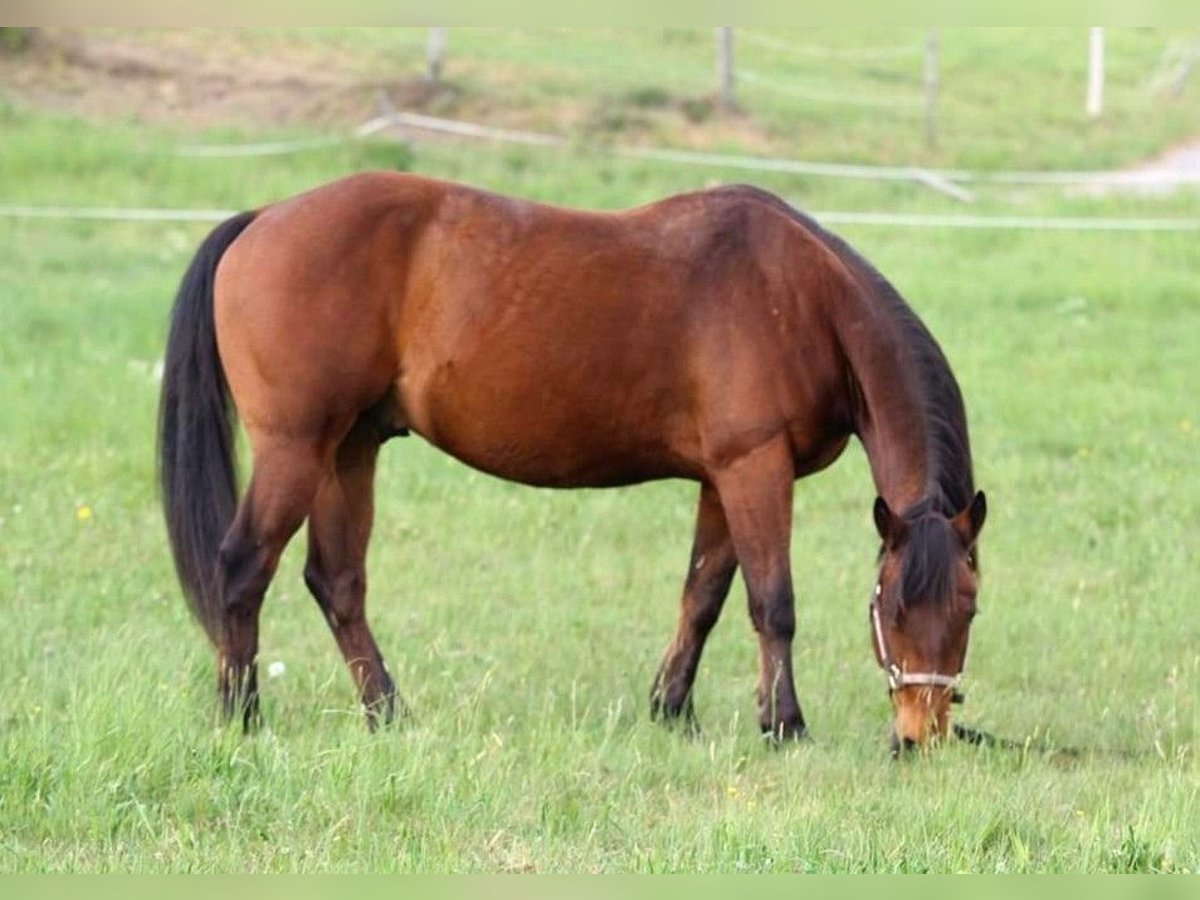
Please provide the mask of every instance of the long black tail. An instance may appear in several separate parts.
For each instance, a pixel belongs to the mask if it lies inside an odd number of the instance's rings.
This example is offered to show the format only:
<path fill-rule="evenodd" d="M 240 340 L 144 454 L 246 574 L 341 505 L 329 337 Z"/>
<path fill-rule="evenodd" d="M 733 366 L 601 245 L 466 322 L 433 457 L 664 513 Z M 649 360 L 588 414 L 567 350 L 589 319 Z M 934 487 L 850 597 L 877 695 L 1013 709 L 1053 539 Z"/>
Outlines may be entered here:
<path fill-rule="evenodd" d="M 219 644 L 223 628 L 216 588 L 217 551 L 236 510 L 237 490 L 233 407 L 217 350 L 213 309 L 214 274 L 221 256 L 255 217 L 255 212 L 243 212 L 218 225 L 203 242 L 183 278 L 173 308 L 164 363 L 158 426 L 161 495 L 168 534 L 178 576 L 192 611 L 214 644 Z"/>

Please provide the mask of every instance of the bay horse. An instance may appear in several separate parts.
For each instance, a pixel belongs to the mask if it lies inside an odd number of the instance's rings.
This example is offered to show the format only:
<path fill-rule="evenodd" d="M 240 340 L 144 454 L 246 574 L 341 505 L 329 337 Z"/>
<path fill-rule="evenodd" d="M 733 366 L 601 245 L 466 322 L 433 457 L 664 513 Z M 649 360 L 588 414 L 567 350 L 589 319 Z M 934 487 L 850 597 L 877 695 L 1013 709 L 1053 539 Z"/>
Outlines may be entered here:
<path fill-rule="evenodd" d="M 223 222 L 203 242 L 182 280 L 172 313 L 159 411 L 160 482 L 170 543 L 183 592 L 217 651 L 220 707 L 250 730 L 259 720 L 256 662 L 260 608 L 284 546 L 307 519 L 308 547 L 304 577 L 352 673 L 371 727 L 396 715 L 396 691 L 365 617 L 366 555 L 373 519 L 373 480 L 378 450 L 387 439 L 413 432 L 459 460 L 506 480 L 553 488 L 610 487 L 675 477 L 700 483 L 697 519 L 677 627 L 652 684 L 652 715 L 693 722 L 692 686 L 706 640 L 740 565 L 759 646 L 758 721 L 763 733 L 779 740 L 804 736 L 806 726 L 794 685 L 792 654 L 795 619 L 789 552 L 794 481 L 830 465 L 855 435 L 866 450 L 876 490 L 873 517 L 882 545 L 868 622 L 877 660 L 886 672 L 894 710 L 892 744 L 913 745 L 946 732 L 976 604 L 976 541 L 986 513 L 984 495 L 975 491 L 964 407 L 958 385 L 938 344 L 891 285 L 848 245 L 771 193 L 742 185 L 703 190 L 620 212 L 588 212 L 548 206 L 407 173 L 360 173 Z M 252 477 L 239 503 L 233 432 L 239 414 L 253 453 Z"/>

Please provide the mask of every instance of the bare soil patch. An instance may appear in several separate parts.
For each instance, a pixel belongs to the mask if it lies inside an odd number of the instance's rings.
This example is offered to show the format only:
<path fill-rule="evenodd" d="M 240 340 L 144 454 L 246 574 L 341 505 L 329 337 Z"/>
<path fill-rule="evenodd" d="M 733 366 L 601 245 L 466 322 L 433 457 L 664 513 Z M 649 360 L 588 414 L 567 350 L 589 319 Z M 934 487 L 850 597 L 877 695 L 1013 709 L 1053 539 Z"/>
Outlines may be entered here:
<path fill-rule="evenodd" d="M 197 132 L 227 126 L 254 131 L 292 127 L 330 131 L 348 130 L 390 108 L 513 128 L 581 136 L 593 142 L 616 140 L 707 149 L 733 143 L 753 152 L 780 152 L 783 148 L 750 116 L 713 114 L 711 97 L 628 98 L 624 103 L 603 95 L 575 97 L 549 93 L 534 104 L 512 87 L 524 79 L 522 72 L 494 62 L 477 65 L 465 58 L 455 59 L 456 78 L 434 85 L 412 72 L 413 60 L 405 62 L 345 45 L 258 37 L 229 29 L 130 30 L 43 28 L 28 51 L 0 55 L 0 92 L 24 105 L 78 115 L 94 121 L 124 121 L 167 125 Z M 421 133 L 420 139 L 446 139 Z"/>
<path fill-rule="evenodd" d="M 27 105 L 66 112 L 95 120 L 159 123 L 199 130 L 217 126 L 282 127 L 293 125 L 327 128 L 354 126 L 378 112 L 380 92 L 386 92 L 392 103 L 413 109 L 426 109 L 451 88 L 440 88 L 420 78 L 366 78 L 358 61 L 334 48 L 320 54 L 280 46 L 258 55 L 236 41 L 222 43 L 193 32 L 156 33 L 153 40 L 138 40 L 135 36 L 46 28 L 26 53 L 0 56 L 0 84 L 11 97 Z"/>

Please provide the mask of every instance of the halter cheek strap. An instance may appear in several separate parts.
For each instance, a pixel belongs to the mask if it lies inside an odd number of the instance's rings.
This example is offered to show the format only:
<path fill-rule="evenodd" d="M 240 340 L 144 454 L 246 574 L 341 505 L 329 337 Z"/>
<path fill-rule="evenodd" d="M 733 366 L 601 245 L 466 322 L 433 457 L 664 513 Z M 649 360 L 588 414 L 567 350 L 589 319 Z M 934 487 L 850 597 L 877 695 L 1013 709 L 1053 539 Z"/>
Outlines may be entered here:
<path fill-rule="evenodd" d="M 958 688 L 962 675 L 961 671 L 953 676 L 934 672 L 906 672 L 892 657 L 888 649 L 881 620 L 879 601 L 882 586 L 877 581 L 869 609 L 872 622 L 876 653 L 887 678 L 890 693 L 911 686 L 939 687 L 952 691 L 951 703 L 964 703 L 965 696 Z"/>

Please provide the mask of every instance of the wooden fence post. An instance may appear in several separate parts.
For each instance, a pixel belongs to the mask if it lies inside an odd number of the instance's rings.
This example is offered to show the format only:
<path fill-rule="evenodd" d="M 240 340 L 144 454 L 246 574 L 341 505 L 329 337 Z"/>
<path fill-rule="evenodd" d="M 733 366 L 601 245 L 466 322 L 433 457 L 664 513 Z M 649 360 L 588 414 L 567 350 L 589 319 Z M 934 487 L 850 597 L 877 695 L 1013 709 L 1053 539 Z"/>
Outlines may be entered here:
<path fill-rule="evenodd" d="M 733 111 L 736 106 L 734 70 L 733 28 L 728 26 L 717 27 L 717 63 L 719 83 L 719 102 L 722 109 L 727 112 Z"/>

